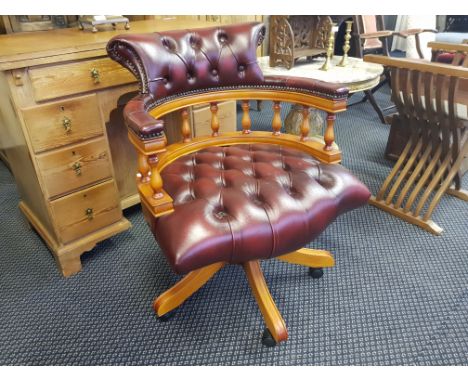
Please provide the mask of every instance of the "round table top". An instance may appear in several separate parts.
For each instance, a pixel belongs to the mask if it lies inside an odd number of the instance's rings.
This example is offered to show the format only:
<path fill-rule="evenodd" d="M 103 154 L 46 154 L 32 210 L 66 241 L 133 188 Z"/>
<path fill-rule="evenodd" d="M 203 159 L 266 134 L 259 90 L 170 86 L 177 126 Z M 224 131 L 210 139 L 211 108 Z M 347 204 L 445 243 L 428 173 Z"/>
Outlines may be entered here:
<path fill-rule="evenodd" d="M 304 58 L 299 60 L 295 63 L 294 67 L 289 70 L 283 67 L 269 67 L 269 56 L 263 57 L 259 57 L 258 61 L 261 69 L 264 75 L 284 75 L 310 78 L 334 84 L 340 84 L 348 88 L 350 93 L 371 89 L 377 85 L 380 81 L 380 77 L 383 72 L 383 65 L 365 62 L 361 59 L 352 57 L 348 57 L 348 64 L 344 67 L 337 66 L 341 60 L 342 56 L 334 56 L 331 61 L 331 68 L 327 71 L 319 70 L 325 61 L 325 57 L 314 58 L 311 62 L 307 62 Z"/>

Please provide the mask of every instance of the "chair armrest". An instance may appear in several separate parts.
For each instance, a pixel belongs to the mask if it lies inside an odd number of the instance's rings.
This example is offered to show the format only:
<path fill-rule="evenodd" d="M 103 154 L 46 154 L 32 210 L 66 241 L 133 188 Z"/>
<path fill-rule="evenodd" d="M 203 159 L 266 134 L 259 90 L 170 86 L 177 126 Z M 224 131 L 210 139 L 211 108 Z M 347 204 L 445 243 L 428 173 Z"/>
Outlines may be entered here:
<path fill-rule="evenodd" d="M 267 75 L 264 78 L 264 85 L 278 87 L 284 87 L 286 91 L 288 88 L 298 92 L 311 93 L 320 97 L 331 99 L 345 99 L 348 95 L 348 88 L 335 84 L 331 84 L 323 81 L 302 77 Z"/>
<path fill-rule="evenodd" d="M 404 38 L 406 38 L 410 36 L 412 36 L 419 35 L 417 34 L 428 32 L 437 33 L 439 32 L 435 29 L 429 29 L 416 28 L 412 29 L 409 29 L 397 32 L 394 32 L 394 35 Z"/>
<path fill-rule="evenodd" d="M 427 46 L 433 50 L 443 51 L 450 52 L 468 52 L 468 38 L 465 43 L 452 43 L 436 41 L 432 41 L 428 42 Z"/>
<path fill-rule="evenodd" d="M 147 111 L 149 109 L 149 105 L 154 101 L 152 96 L 146 94 L 142 94 L 134 98 L 128 102 L 124 109 L 124 119 L 128 128 L 132 130 L 140 139 L 144 140 L 149 139 L 153 139 L 162 135 L 163 135 L 164 121 L 153 118 Z"/>
<path fill-rule="evenodd" d="M 387 30 L 377 31 L 379 32 L 365 33 L 361 34 L 358 36 L 362 39 L 367 39 L 376 38 L 389 37 L 393 35 L 394 33 L 393 31 Z"/>

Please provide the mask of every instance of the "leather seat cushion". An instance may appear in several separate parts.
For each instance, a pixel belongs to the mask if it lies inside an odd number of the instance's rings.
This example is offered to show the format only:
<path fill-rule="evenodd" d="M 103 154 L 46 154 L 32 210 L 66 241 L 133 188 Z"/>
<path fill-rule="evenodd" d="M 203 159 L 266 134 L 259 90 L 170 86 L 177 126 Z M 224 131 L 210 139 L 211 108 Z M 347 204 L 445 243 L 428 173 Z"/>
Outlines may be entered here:
<path fill-rule="evenodd" d="M 217 262 L 241 263 L 250 260 L 274 257 L 299 249 L 319 235 L 338 215 L 366 203 L 370 195 L 368 189 L 342 166 L 324 164 L 300 151 L 277 145 L 265 144 L 241 145 L 223 147 L 212 147 L 181 157 L 161 171 L 165 189 L 174 200 L 174 212 L 156 219 L 152 224 L 153 232 L 174 271 L 178 273 L 184 273 Z"/>

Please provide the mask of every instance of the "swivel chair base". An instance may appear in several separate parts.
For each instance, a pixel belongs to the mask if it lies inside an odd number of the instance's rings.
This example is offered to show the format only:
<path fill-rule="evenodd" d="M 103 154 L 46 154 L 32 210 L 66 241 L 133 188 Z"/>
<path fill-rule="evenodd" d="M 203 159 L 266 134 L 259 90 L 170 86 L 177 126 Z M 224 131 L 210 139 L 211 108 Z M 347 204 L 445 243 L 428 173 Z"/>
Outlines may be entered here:
<path fill-rule="evenodd" d="M 287 340 L 288 336 L 286 326 L 282 317 L 271 296 L 258 260 L 246 262 L 242 264 L 252 291 L 265 321 L 266 327 L 262 337 L 262 343 L 269 347 L 274 346 L 280 342 Z M 196 270 L 189 273 L 171 288 L 155 299 L 153 306 L 156 313 L 160 319 L 164 321 L 171 316 L 171 313 L 212 278 L 214 274 L 220 270 L 227 263 L 223 262 L 219 262 Z M 303 248 L 297 251 L 277 257 L 276 259 L 287 262 L 308 267 L 311 278 L 320 278 L 323 274 L 322 268 L 330 267 L 334 266 L 334 259 L 330 252 L 323 250 L 316 250 Z"/>

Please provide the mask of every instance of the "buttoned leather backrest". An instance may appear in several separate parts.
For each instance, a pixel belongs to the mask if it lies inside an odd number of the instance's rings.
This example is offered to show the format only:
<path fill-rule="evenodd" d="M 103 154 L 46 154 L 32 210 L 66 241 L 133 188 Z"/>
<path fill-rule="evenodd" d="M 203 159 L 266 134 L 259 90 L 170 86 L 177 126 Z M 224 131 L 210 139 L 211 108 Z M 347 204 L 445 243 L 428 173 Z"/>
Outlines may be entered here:
<path fill-rule="evenodd" d="M 265 33 L 265 27 L 260 23 L 246 23 L 214 28 L 204 28 L 189 30 L 182 30 L 148 34 L 134 34 L 117 36 L 110 41 L 107 47 L 110 56 L 133 72 L 140 82 L 142 93 L 151 93 L 155 99 L 162 98 L 181 93 L 222 86 L 254 85 L 263 82 L 263 75 L 257 62 L 256 53 L 257 46 L 262 43 Z"/>

